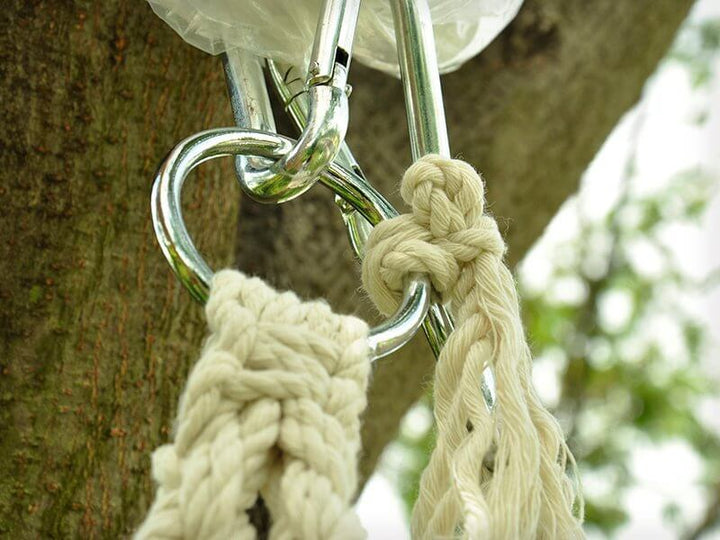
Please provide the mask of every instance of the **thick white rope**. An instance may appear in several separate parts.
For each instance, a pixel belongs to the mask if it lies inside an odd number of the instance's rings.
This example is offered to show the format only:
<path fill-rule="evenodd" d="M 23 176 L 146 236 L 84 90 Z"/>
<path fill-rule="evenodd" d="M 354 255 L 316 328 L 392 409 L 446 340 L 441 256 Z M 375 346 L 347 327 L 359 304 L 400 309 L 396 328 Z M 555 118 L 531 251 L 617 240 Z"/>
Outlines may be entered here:
<path fill-rule="evenodd" d="M 365 533 L 349 504 L 356 488 L 360 421 L 369 374 L 366 324 L 353 317 L 335 315 L 323 302 L 302 302 L 292 293 L 277 293 L 261 281 L 230 270 L 216 274 L 206 309 L 211 334 L 182 394 L 173 442 L 158 449 L 153 456 L 153 474 L 159 486 L 155 502 L 135 538 L 256 538 L 247 512 L 261 496 L 271 514 L 270 538 L 337 539 L 365 538 Z M 483 213 L 483 184 L 476 172 L 464 162 L 429 155 L 406 171 L 400 191 L 414 212 L 379 224 L 369 237 L 362 278 L 375 303 L 386 313 L 394 312 L 401 297 L 404 278 L 408 272 L 426 272 L 455 313 L 457 327 L 448 340 L 437 363 L 434 393 L 437 443 L 422 479 L 412 521 L 414 539 L 465 537 L 473 539 L 581 538 L 582 499 L 576 481 L 575 465 L 556 420 L 543 408 L 531 385 L 531 358 L 524 338 L 513 277 L 502 261 L 505 248 L 494 220 Z M 492 412 L 486 407 L 480 387 L 481 374 L 488 365 L 494 370 L 497 402 Z"/>
<path fill-rule="evenodd" d="M 574 460 L 567 447 L 559 424 L 540 402 L 531 384 L 531 357 L 524 337 L 514 279 L 502 260 L 505 248 L 494 219 L 484 213 L 483 182 L 472 167 L 461 161 L 428 156 L 413 164 L 404 175 L 400 193 L 413 212 L 379 224 L 370 236 L 363 265 L 363 283 L 378 308 L 386 314 L 394 312 L 402 296 L 404 277 L 410 272 L 428 273 L 434 286 L 455 314 L 457 324 L 442 351 L 436 367 L 434 390 L 434 412 L 437 429 L 437 441 L 428 466 L 422 475 L 417 502 L 412 515 L 412 538 L 427 539 L 464 537 L 474 539 L 558 539 L 581 538 L 582 498 L 578 486 Z M 490 365 L 495 376 L 497 403 L 490 412 L 481 394 L 481 373 Z"/>
<path fill-rule="evenodd" d="M 246 513 L 261 495 L 272 518 L 270 539 L 365 539 L 365 533 L 350 504 L 357 486 L 357 460 L 360 447 L 360 415 L 366 406 L 366 390 L 370 369 L 366 324 L 358 318 L 336 315 L 323 302 L 302 302 L 292 293 L 278 293 L 259 280 L 233 271 L 221 271 L 214 278 L 206 312 L 211 333 L 198 363 L 194 366 L 180 401 L 173 442 L 158 449 L 153 456 L 153 475 L 159 485 L 156 498 L 144 523 L 136 534 L 137 539 L 253 539 L 257 535 Z"/>

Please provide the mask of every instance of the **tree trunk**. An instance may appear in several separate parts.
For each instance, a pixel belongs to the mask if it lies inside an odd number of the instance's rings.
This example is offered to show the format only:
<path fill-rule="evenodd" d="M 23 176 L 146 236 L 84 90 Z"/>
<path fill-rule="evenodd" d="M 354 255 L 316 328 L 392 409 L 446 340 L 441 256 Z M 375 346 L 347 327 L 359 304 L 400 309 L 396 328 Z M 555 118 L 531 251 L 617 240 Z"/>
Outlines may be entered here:
<path fill-rule="evenodd" d="M 231 123 L 220 62 L 186 45 L 141 2 L 33 1 L 9 0 L 0 14 L 0 100 L 2 104 L 0 214 L 1 335 L 0 390 L 0 533 L 12 537 L 116 537 L 133 531 L 154 493 L 148 474 L 150 451 L 168 437 L 178 395 L 205 333 L 202 310 L 176 282 L 156 245 L 149 219 L 149 189 L 156 164 L 177 141 L 199 130 Z M 491 207 L 504 226 L 513 264 L 527 250 L 561 203 L 575 189 L 581 173 L 621 114 L 635 102 L 644 82 L 665 51 L 691 0 L 582 1 L 528 0 L 519 17 L 491 48 L 443 82 L 454 151 L 486 173 Z M 204 166 L 188 183 L 185 209 L 199 246 L 217 268 L 237 258 L 239 266 L 308 297 L 325 296 L 340 311 L 372 312 L 358 291 L 357 269 L 329 195 L 318 188 L 282 208 L 243 203 L 238 222 L 238 195 L 228 161 Z M 392 194 L 409 157 L 399 82 L 354 65 L 350 143 L 369 177 L 383 192 Z M 383 447 L 392 439 L 402 414 L 427 386 L 433 362 L 421 338 L 400 354 L 383 362 L 375 373 L 364 431 L 364 474 L 371 472 Z"/>
<path fill-rule="evenodd" d="M 181 137 L 204 128 L 229 124 L 230 114 L 218 61 L 184 45 L 142 2 L 32 1 L 16 0 L 2 10 L 0 99 L 3 103 L 2 156 L 2 204 L 0 258 L 2 286 L 2 376 L 0 380 L 0 532 L 12 537 L 116 537 L 131 530 L 150 501 L 154 489 L 148 476 L 149 452 L 169 433 L 178 395 L 205 331 L 201 310 L 176 282 L 157 247 L 149 219 L 149 192 L 156 165 Z M 216 261 L 231 262 L 235 232 L 237 191 L 229 180 L 230 168 L 204 167 L 189 186 L 187 203 L 200 243 L 217 255 Z"/>

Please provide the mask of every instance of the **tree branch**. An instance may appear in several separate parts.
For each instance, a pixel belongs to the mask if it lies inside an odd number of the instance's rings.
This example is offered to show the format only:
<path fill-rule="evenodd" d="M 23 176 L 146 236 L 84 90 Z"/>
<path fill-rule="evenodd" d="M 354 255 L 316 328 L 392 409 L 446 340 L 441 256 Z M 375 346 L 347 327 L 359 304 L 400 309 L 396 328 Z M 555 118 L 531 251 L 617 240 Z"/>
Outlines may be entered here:
<path fill-rule="evenodd" d="M 720 482 L 716 482 L 712 488 L 712 498 L 709 503 L 703 516 L 697 524 L 686 532 L 683 536 L 683 540 L 698 540 L 702 537 L 704 533 L 709 532 L 720 525 Z"/>

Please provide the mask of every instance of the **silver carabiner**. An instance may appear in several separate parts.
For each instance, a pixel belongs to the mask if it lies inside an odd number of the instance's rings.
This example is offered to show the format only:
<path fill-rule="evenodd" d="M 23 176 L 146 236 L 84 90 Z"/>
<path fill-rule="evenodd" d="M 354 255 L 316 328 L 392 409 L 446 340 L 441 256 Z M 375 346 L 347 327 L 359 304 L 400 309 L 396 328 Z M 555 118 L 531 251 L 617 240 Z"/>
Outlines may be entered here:
<path fill-rule="evenodd" d="M 434 153 L 450 158 L 450 151 L 434 37 L 432 21 L 427 0 L 394 0 L 391 2 L 398 53 L 398 58 L 404 91 L 412 156 L 414 161 L 427 154 Z M 454 321 L 450 314 L 443 306 L 433 303 L 428 314 L 428 323 L 423 326 L 430 343 L 440 341 L 442 345 L 454 328 Z M 482 394 L 488 410 L 493 410 L 496 400 L 495 382 L 492 369 L 489 365 L 482 373 L 480 384 Z M 433 336 L 438 327 L 444 336 Z"/>
<path fill-rule="evenodd" d="M 343 139 L 347 126 L 347 95 L 345 88 L 350 47 L 356 19 L 359 0 L 346 0 L 353 5 L 350 25 L 343 17 L 346 2 L 326 0 L 318 34 L 324 34 L 334 29 L 336 38 L 316 40 L 313 57 L 325 59 L 313 64 L 307 83 L 311 84 L 308 111 L 289 89 L 273 63 L 269 63 L 270 73 L 294 120 L 304 131 L 297 143 L 274 133 L 274 124 L 259 60 L 241 53 L 233 59 L 228 55 L 225 67 L 237 124 L 255 129 L 218 129 L 196 134 L 178 145 L 162 165 L 153 186 L 152 209 L 154 228 L 163 252 L 181 281 L 196 299 L 203 301 L 207 298 L 212 272 L 193 244 L 182 219 L 180 194 L 186 175 L 202 161 L 224 155 L 234 155 L 239 179 L 244 191 L 259 202 L 282 202 L 298 196 L 319 180 L 335 192 L 355 251 L 361 257 L 369 229 L 368 225 L 397 215 L 395 209 L 368 183 Z M 413 159 L 429 153 L 450 156 L 430 14 L 425 0 L 396 0 L 392 5 Z M 369 344 L 374 360 L 386 356 L 408 342 L 429 314 L 423 326 L 436 358 L 453 327 L 453 320 L 446 308 L 438 303 L 429 306 L 430 286 L 427 276 L 413 275 L 409 281 L 401 307 L 388 322 L 371 330 Z M 297 176 L 276 174 L 268 180 L 268 173 L 282 164 L 296 162 L 301 149 L 307 153 Z M 492 408 L 495 400 L 492 370 L 483 371 L 481 386 L 488 407 Z M 316 98 L 323 89 L 330 90 L 342 106 L 335 108 Z M 325 135 L 330 148 L 313 146 L 324 140 Z M 328 62 L 329 51 L 336 51 L 332 62 Z M 346 63 L 336 61 L 345 58 L 339 51 L 347 51 Z M 332 163 L 335 156 L 345 167 Z M 343 136 L 338 136 L 338 119 Z M 345 110 L 339 117 L 331 113 Z"/>
<path fill-rule="evenodd" d="M 184 223 L 181 205 L 182 186 L 189 173 L 202 162 L 216 157 L 243 154 L 277 160 L 294 145 L 294 140 L 275 134 L 237 128 L 221 128 L 198 133 L 184 140 L 173 149 L 158 170 L 151 194 L 151 211 L 154 230 L 162 251 L 180 281 L 198 301 L 207 301 L 213 272 L 195 246 Z M 427 275 L 411 275 L 406 286 L 403 301 L 395 315 L 385 323 L 370 330 L 368 345 L 373 361 L 396 351 L 413 337 L 424 320 L 429 306 L 431 288 Z M 332 163 L 320 181 L 342 197 L 371 223 L 375 224 L 384 219 L 396 216 L 397 212 L 377 191 L 352 173 Z"/>
<path fill-rule="evenodd" d="M 226 51 L 221 55 L 231 106 L 236 126 L 269 132 L 277 132 L 269 96 L 267 90 L 263 73 L 264 59 L 238 48 Z M 248 156 L 238 155 L 235 159 L 235 170 L 241 186 L 258 182 L 250 177 L 266 174 L 266 170 L 273 165 L 274 161 L 269 159 L 256 156 Z"/>
<path fill-rule="evenodd" d="M 294 68 L 277 65 L 275 61 L 267 59 L 267 67 L 269 76 L 279 97 L 283 104 L 286 111 L 297 128 L 302 131 L 307 124 L 308 112 L 308 103 L 300 89 L 301 83 L 299 78 L 293 76 Z M 372 226 L 358 211 L 353 209 L 341 196 L 335 195 L 335 202 L 341 210 L 341 215 L 345 224 L 351 246 L 358 257 L 362 259 L 364 251 L 364 246 Z M 365 175 L 349 148 L 345 140 L 341 144 L 335 161 L 357 176 L 356 181 L 363 181 L 367 183 Z M 233 82 L 233 86 L 237 87 L 240 82 Z M 252 92 L 252 87 L 246 89 Z M 237 124 L 242 127 L 247 127 L 242 124 Z"/>
<path fill-rule="evenodd" d="M 424 0 L 401 0 L 391 2 L 398 46 L 398 56 L 405 95 L 412 155 L 415 160 L 426 154 L 435 153 L 449 157 L 450 153 L 439 75 L 435 52 L 432 22 Z M 290 117 L 299 129 L 304 129 L 308 121 L 308 103 L 298 91 L 298 78 L 288 76 L 290 72 L 269 60 L 267 64 L 270 77 Z M 371 227 L 358 210 L 348 203 L 345 198 L 336 195 L 336 201 L 341 211 L 351 245 L 361 260 Z M 434 302 L 430 307 L 428 318 L 423 327 L 432 350 L 436 358 L 454 326 L 452 317 L 444 306 Z M 369 189 L 374 189 L 367 181 L 348 146 L 342 142 L 336 161 L 357 175 L 352 181 L 365 182 Z M 237 90 L 244 82 L 238 78 L 228 83 Z M 253 92 L 255 87 L 246 85 L 241 91 Z M 250 118 L 246 112 L 235 117 Z M 248 123 L 241 127 L 251 127 Z"/>
<path fill-rule="evenodd" d="M 256 201 L 269 203 L 282 202 L 295 198 L 311 187 L 336 157 L 347 132 L 349 116 L 347 76 L 351 58 L 352 43 L 361 0 L 325 0 L 319 19 L 305 86 L 309 105 L 307 123 L 299 139 L 287 153 L 264 169 L 255 168 L 247 174 L 242 170 L 238 171 L 238 178 L 245 192 Z"/>

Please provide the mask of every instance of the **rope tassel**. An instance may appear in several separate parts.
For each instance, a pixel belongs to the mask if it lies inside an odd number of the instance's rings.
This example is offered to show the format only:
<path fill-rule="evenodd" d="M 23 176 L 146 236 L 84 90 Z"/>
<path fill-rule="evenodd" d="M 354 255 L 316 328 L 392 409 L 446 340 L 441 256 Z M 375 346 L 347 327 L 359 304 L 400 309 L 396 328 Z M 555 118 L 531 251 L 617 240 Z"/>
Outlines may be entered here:
<path fill-rule="evenodd" d="M 473 539 L 563 539 L 583 537 L 581 525 L 583 506 L 574 462 L 558 422 L 542 405 L 531 383 L 531 356 L 524 336 L 514 278 L 503 262 L 505 246 L 494 218 L 484 214 L 484 188 L 481 178 L 469 164 L 432 155 L 421 158 L 406 171 L 401 185 L 401 195 L 413 212 L 378 224 L 370 235 L 363 264 L 363 284 L 379 310 L 387 315 L 396 309 L 402 296 L 404 278 L 411 272 L 426 272 L 456 317 L 456 328 L 443 348 L 436 367 L 434 389 L 434 413 L 437 429 L 437 443 L 422 478 L 412 517 L 412 538 L 417 539 L 465 537 Z M 488 365 L 492 368 L 496 384 L 496 403 L 492 411 L 485 405 L 480 388 L 480 376 Z"/>

